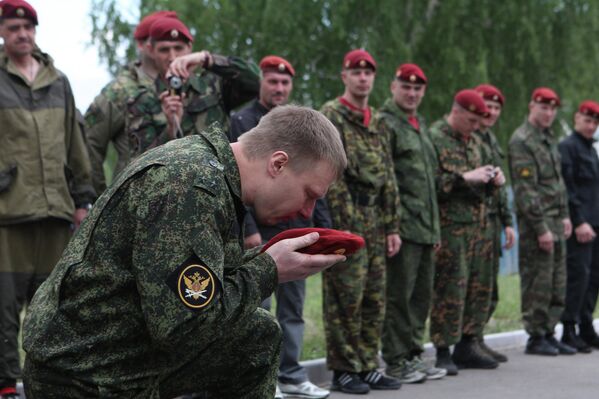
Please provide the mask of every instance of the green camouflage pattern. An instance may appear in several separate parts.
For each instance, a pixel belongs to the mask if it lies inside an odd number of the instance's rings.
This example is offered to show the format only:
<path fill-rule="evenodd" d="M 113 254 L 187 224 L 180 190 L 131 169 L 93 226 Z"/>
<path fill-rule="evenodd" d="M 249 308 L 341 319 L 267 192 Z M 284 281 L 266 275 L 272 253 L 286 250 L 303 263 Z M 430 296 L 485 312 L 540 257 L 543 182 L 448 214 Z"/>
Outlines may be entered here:
<path fill-rule="evenodd" d="M 423 117 L 418 115 L 420 131 L 416 130 L 408 121 L 407 114 L 397 106 L 394 100 L 390 97 L 375 115 L 371 124 L 375 131 L 385 135 L 393 162 L 396 180 L 401 201 L 400 208 L 400 238 L 423 244 L 434 244 L 440 240 L 440 234 L 439 215 L 435 184 L 435 175 L 437 167 L 437 158 Z"/>
<path fill-rule="evenodd" d="M 335 99 L 326 103 L 321 110 L 340 132 L 348 160 L 348 166 L 342 178 L 330 187 L 327 197 L 334 229 L 350 231 L 363 236 L 367 243 L 366 248 L 350 257 L 344 262 L 323 273 L 323 312 L 327 350 L 327 364 L 330 369 L 357 372 L 372 370 L 378 367 L 377 356 L 384 317 L 385 299 L 386 235 L 399 232 L 399 198 L 391 162 L 388 155 L 384 136 L 363 126 L 363 114 L 352 111 Z"/>
<path fill-rule="evenodd" d="M 257 309 L 262 300 L 273 293 L 277 280 L 276 264 L 268 254 L 244 256 L 242 239 L 236 227 L 243 216 L 239 170 L 223 130 L 214 128 L 194 136 L 174 141 L 146 154 L 130 164 L 98 200 L 71 241 L 51 275 L 36 293 L 25 321 L 23 345 L 28 359 L 24 379 L 30 398 L 67 397 L 82 385 L 99 392 L 98 397 L 124 397 L 147 398 L 171 397 L 191 392 L 211 392 L 217 397 L 266 398 L 274 394 L 281 332 L 273 317 Z M 183 270 L 191 263 L 199 264 L 211 276 L 208 297 L 201 296 L 204 291 L 194 294 L 205 299 L 203 307 L 193 308 L 184 299 L 182 290 L 171 289 L 170 282 L 173 277 L 181 284 Z M 227 367 L 235 373 L 235 379 L 214 376 Z M 57 374 L 63 379 L 45 378 Z M 93 397 L 97 395 L 82 394 L 77 397 Z"/>
<path fill-rule="evenodd" d="M 220 124 L 224 132 L 229 132 L 229 116 L 231 111 L 257 96 L 259 91 L 259 76 L 257 68 L 254 64 L 248 63 L 237 57 L 225 57 L 218 55 L 213 55 L 214 63 L 209 69 L 205 69 L 191 75 L 184 85 L 182 91 L 185 96 L 183 100 L 184 110 L 183 116 L 180 122 L 181 134 L 185 136 L 196 134 L 216 122 Z M 141 90 L 136 97 L 130 99 L 127 112 L 131 122 L 127 127 L 130 143 L 130 155 L 132 159 L 150 149 L 165 143 L 171 139 L 167 131 L 167 118 L 162 112 L 159 94 L 167 89 L 166 82 L 159 77 L 155 83 L 158 90 Z"/>
<path fill-rule="evenodd" d="M 103 166 L 109 143 L 113 144 L 117 154 L 117 160 L 114 170 L 115 177 L 129 163 L 129 139 L 127 133 L 127 105 L 130 98 L 135 98 L 140 90 L 147 90 L 155 93 L 154 81 L 143 70 L 139 61 L 130 64 L 119 73 L 116 78 L 107 84 L 93 101 L 85 113 L 85 130 L 92 168 L 92 176 L 94 188 L 99 195 L 106 189 L 106 184 Z"/>
<path fill-rule="evenodd" d="M 504 228 L 513 225 L 512 215 L 509 208 L 506 184 L 494 190 L 494 195 L 488 195 L 486 204 L 488 213 L 488 218 L 486 227 L 493 240 L 493 247 L 491 261 L 489 267 L 493 270 L 494 280 L 491 303 L 488 318 L 489 320 L 494 312 L 498 304 L 499 296 L 497 282 L 500 262 L 500 258 L 502 254 L 501 235 Z M 492 165 L 500 167 L 506 176 L 507 176 L 504 166 L 506 161 L 504 152 L 499 144 L 495 135 L 490 129 L 483 129 L 475 132 L 480 138 L 483 145 L 483 150 L 487 152 L 492 161 Z"/>
<path fill-rule="evenodd" d="M 524 221 L 532 227 L 539 236 L 550 230 L 556 236 L 563 236 L 563 225 L 561 220 L 568 217 L 567 193 L 561 173 L 561 159 L 557 145 L 557 138 L 550 129 L 541 130 L 534 127 L 526 120 L 513 134 L 509 143 L 509 162 L 518 220 Z"/>
<path fill-rule="evenodd" d="M 492 271 L 483 265 L 489 264 L 492 250 L 492 241 L 485 233 L 487 215 L 486 200 L 489 190 L 488 185 L 468 185 L 461 176 L 465 172 L 489 164 L 488 154 L 484 152 L 480 138 L 474 135 L 465 140 L 461 134 L 450 127 L 445 118 L 431 125 L 430 134 L 438 157 L 437 188 L 441 225 L 441 248 L 437 254 L 431 315 L 431 340 L 436 347 L 447 347 L 458 342 L 463 334 L 479 336 L 484 327 L 489 309 L 493 284 Z"/>
<path fill-rule="evenodd" d="M 557 145 L 557 138 L 550 129 L 541 130 L 533 126 L 527 121 L 514 132 L 509 143 L 509 163 L 517 210 L 519 233 L 519 270 L 521 281 L 521 305 L 524 327 L 532 337 L 552 333 L 565 305 L 566 268 L 565 241 L 562 220 L 568 217 L 567 192 L 561 173 L 561 160 Z M 554 249 L 551 253 L 540 250 L 537 237 L 550 230 L 554 236 Z"/>
<path fill-rule="evenodd" d="M 348 258 L 346 262 L 337 264 L 323 272 L 323 315 L 326 344 L 326 361 L 328 369 L 352 372 L 370 371 L 378 368 L 377 358 L 385 309 L 385 273 L 386 263 L 385 254 L 386 242 L 381 209 L 354 205 L 354 223 L 350 231 L 363 237 L 366 242 L 366 247 Z"/>

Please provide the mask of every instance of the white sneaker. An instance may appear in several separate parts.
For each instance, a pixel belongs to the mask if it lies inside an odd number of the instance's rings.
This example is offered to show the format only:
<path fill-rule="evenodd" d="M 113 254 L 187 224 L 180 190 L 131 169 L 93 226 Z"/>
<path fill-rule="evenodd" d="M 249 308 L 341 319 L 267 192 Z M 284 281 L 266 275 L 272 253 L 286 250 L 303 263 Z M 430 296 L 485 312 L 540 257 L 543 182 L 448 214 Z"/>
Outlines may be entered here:
<path fill-rule="evenodd" d="M 320 388 L 309 381 L 306 381 L 299 384 L 289 384 L 279 383 L 281 390 L 286 396 L 295 397 L 317 399 L 322 399 L 326 398 L 331 394 L 328 390 Z"/>
<path fill-rule="evenodd" d="M 284 396 L 280 389 L 278 385 L 277 384 L 274 399 L 284 399 Z"/>

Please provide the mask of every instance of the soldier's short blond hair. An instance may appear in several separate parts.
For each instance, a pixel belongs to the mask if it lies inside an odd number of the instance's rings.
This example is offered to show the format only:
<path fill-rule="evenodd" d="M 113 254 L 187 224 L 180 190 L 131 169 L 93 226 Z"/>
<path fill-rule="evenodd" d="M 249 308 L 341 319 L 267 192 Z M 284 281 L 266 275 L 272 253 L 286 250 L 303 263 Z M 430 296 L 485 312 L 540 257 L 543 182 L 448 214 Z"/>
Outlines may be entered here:
<path fill-rule="evenodd" d="M 294 105 L 284 105 L 273 108 L 269 113 L 262 117 L 258 125 L 240 136 L 238 140 L 242 145 L 242 150 L 245 156 L 252 160 L 268 156 L 277 151 L 285 151 L 289 156 L 290 161 L 289 166 L 296 171 L 302 171 L 311 167 L 317 162 L 322 160 L 328 163 L 339 179 L 347 165 L 347 161 L 344 149 L 339 133 L 335 127 L 323 114 L 310 108 Z"/>

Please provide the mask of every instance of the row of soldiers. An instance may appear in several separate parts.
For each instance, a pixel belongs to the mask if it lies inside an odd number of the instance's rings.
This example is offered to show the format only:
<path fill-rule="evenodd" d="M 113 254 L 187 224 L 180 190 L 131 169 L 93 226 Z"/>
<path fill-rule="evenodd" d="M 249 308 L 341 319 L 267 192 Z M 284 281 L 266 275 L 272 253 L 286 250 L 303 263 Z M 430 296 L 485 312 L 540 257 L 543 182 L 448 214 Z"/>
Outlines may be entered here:
<path fill-rule="evenodd" d="M 507 248 L 514 244 L 515 236 L 505 189 L 504 156 L 491 130 L 500 115 L 505 99 L 500 90 L 488 84 L 457 92 L 449 115 L 428 127 L 418 110 L 427 88 L 427 75 L 415 64 L 400 64 L 390 86 L 392 95 L 376 113 L 367 105 L 377 70 L 375 59 L 365 50 L 353 50 L 344 57 L 341 76 L 345 89 L 340 97 L 325 104 L 321 110 L 340 132 L 349 164 L 343 176 L 318 204 L 313 217 L 309 212 L 271 228 L 246 218 L 245 248 L 258 246 L 283 229 L 314 224 L 353 232 L 366 238 L 367 248 L 323 274 L 323 298 L 328 367 L 334 371 L 332 389 L 350 393 L 365 393 L 372 389 L 397 389 L 402 384 L 455 375 L 459 367 L 493 368 L 508 358 L 485 345 L 482 333 L 497 304 L 497 283 L 501 231 L 505 232 Z M 29 134 L 54 137 L 66 150 L 42 141 L 38 152 L 27 152 L 43 168 L 56 161 L 67 165 L 68 173 L 58 184 L 64 192 L 53 194 L 52 174 L 37 187 L 12 146 L 1 159 L 7 210 L 2 213 L 2 275 L 3 301 L 13 294 L 10 311 L 2 315 L 3 330 L 12 332 L 4 343 L 7 373 L 0 376 L 0 396 L 15 397 L 14 384 L 19 375 L 16 335 L 19 311 L 54 265 L 70 236 L 68 223 L 82 221 L 93 201 L 89 172 L 98 195 L 106 189 L 103 164 L 110 141 L 118 152 L 116 174 L 141 153 L 175 139 L 200 132 L 216 121 L 227 130 L 231 141 L 252 128 L 272 109 L 289 101 L 295 70 L 289 62 L 275 55 L 263 58 L 259 73 L 249 62 L 204 51 L 191 53 L 192 34 L 172 11 L 157 12 L 141 20 L 134 33 L 140 57 L 103 89 L 85 114 L 87 148 L 77 126 L 69 83 L 33 43 L 38 14 L 23 0 L 1 1 L 5 87 L 21 92 L 24 100 L 29 87 L 51 87 L 67 105 L 35 102 L 41 116 Z M 598 339 L 591 325 L 598 278 L 589 278 L 593 244 L 598 212 L 590 206 L 597 201 L 599 168 L 596 155 L 586 150 L 599 120 L 599 104 L 584 102 L 575 117 L 575 134 L 561 145 L 564 176 L 570 192 L 570 207 L 577 235 L 567 242 L 573 271 L 568 277 L 568 308 L 563 312 L 565 293 L 564 241 L 572 230 L 556 139 L 550 130 L 560 98 L 547 87 L 533 91 L 527 120 L 510 141 L 510 166 L 519 215 L 523 318 L 530 337 L 526 352 L 549 355 L 590 350 L 574 330 L 577 322 L 586 341 L 596 347 Z M 324 399 L 329 393 L 309 382 L 299 362 L 303 332 L 302 308 L 305 295 L 304 280 L 281 284 L 277 289 L 277 315 L 283 331 L 283 349 L 279 370 L 279 386 L 285 394 Z M 431 339 L 437 350 L 436 368 L 421 359 L 424 324 L 431 310 Z M 553 328 L 561 315 L 566 327 L 562 343 L 553 338 Z M 381 338 L 386 375 L 376 369 Z M 31 233 L 42 236 L 41 247 L 29 251 Z M 185 82 L 181 90 L 166 75 L 180 76 Z M 69 129 L 49 126 L 49 121 L 67 121 Z M 229 118 L 231 111 L 255 97 L 250 105 Z M 46 257 L 43 268 L 37 269 L 34 257 Z M 33 202 L 26 195 L 35 197 L 36 211 L 23 210 Z M 580 192 L 581 185 L 591 188 L 591 197 Z M 57 208 L 52 194 L 67 204 Z M 19 131 L 10 132 L 9 140 L 16 141 Z M 29 348 L 43 354 L 44 348 Z"/>

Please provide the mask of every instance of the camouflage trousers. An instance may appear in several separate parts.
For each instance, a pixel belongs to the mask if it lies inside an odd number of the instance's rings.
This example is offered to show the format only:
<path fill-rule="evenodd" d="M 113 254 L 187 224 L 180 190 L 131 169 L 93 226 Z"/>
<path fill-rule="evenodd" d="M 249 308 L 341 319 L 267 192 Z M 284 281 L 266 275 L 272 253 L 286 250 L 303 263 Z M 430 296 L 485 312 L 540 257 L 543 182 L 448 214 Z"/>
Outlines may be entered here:
<path fill-rule="evenodd" d="M 564 238 L 560 238 L 554 242 L 554 248 L 552 252 L 543 251 L 539 247 L 536 234 L 532 227 L 519 220 L 519 271 L 521 282 L 521 308 L 524 327 L 527 333 L 532 336 L 539 336 L 554 333 L 554 328 L 560 318 L 565 306 L 566 280 L 566 255 Z"/>
<path fill-rule="evenodd" d="M 380 212 L 377 208 L 356 206 L 355 223 L 352 233 L 361 235 L 366 240 L 366 247 L 348 258 L 346 262 L 338 264 L 323 272 L 323 313 L 327 352 L 327 365 L 330 369 L 342 371 L 357 372 L 372 370 L 378 367 L 377 358 L 385 307 L 385 297 L 386 239 Z"/>
<path fill-rule="evenodd" d="M 206 399 L 270 399 L 274 398 L 279 359 L 278 361 L 281 339 L 281 331 L 274 317 L 263 309 L 258 309 L 252 315 L 222 327 L 227 333 L 219 335 L 204 352 L 198 354 L 192 361 L 166 369 L 154 379 L 146 381 L 105 381 L 101 384 L 90 380 L 84 376 L 73 376 L 67 371 L 55 371 L 26 357 L 24 373 L 25 392 L 28 399 L 99 398 L 170 399 L 193 392 Z M 182 358 L 189 357 L 183 353 Z"/>
<path fill-rule="evenodd" d="M 489 215 L 487 228 L 488 230 L 486 234 L 493 240 L 493 246 L 491 254 L 490 267 L 493 274 L 493 285 L 490 308 L 487 319 L 487 323 L 491 318 L 495 311 L 499 300 L 498 284 L 498 279 L 500 263 L 500 259 L 502 255 L 501 236 L 503 226 L 498 215 Z"/>
<path fill-rule="evenodd" d="M 489 268 L 493 244 L 490 236 L 485 236 L 486 230 L 476 224 L 453 224 L 441 227 L 441 247 L 437 255 L 435 271 L 430 330 L 431 340 L 435 347 L 447 347 L 460 341 L 462 335 L 481 336 L 486 323 L 491 301 L 491 295 L 493 287 L 493 271 Z"/>
<path fill-rule="evenodd" d="M 415 243 L 404 239 L 400 252 L 395 256 L 387 261 L 387 272 L 386 307 L 382 341 L 382 352 L 383 358 L 388 365 L 397 364 L 401 360 L 412 355 L 418 355 L 423 352 L 423 338 L 426 320 L 429 313 L 433 286 L 434 264 L 434 252 L 433 245 Z"/>
<path fill-rule="evenodd" d="M 20 327 L 20 314 L 22 309 L 32 298 L 35 292 L 50 273 L 59 259 L 71 236 L 68 221 L 56 219 L 45 219 L 38 221 L 0 227 L 0 386 L 12 384 L 15 379 L 21 378 L 21 372 L 18 339 Z"/>

